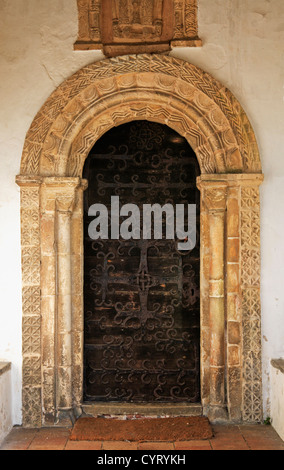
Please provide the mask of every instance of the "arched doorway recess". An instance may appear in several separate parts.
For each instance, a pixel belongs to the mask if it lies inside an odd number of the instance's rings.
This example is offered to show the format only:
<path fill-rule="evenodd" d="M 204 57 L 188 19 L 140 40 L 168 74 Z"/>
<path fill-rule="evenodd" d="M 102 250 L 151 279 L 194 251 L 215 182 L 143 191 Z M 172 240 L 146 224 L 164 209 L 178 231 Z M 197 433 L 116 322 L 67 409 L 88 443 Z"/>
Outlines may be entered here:
<path fill-rule="evenodd" d="M 82 178 L 84 163 L 95 142 L 111 128 L 131 121 L 146 120 L 167 125 L 186 139 L 196 154 L 202 172 L 197 183 L 201 193 L 201 393 L 203 412 L 214 420 L 225 419 L 258 423 L 262 418 L 260 277 L 260 224 L 259 187 L 263 179 L 256 140 L 251 126 L 241 106 L 232 93 L 209 75 L 189 63 L 166 56 L 152 55 L 137 55 L 107 60 L 85 67 L 65 82 L 51 95 L 34 120 L 27 135 L 22 157 L 21 174 L 16 178 L 21 190 L 23 295 L 23 411 L 24 425 L 33 427 L 51 424 L 80 413 L 82 408 L 83 360 L 83 192 L 87 184 Z"/>

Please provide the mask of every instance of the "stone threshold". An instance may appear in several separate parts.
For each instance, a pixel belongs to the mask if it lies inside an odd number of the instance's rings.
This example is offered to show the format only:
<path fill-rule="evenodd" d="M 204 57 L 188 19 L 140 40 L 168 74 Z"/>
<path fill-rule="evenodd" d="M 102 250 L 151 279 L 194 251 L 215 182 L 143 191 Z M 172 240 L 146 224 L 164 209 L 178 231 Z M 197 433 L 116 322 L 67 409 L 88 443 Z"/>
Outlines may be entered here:
<path fill-rule="evenodd" d="M 10 370 L 11 370 L 11 363 L 5 362 L 0 362 L 0 376 L 4 375 L 4 374 Z"/>
<path fill-rule="evenodd" d="M 277 360 L 272 360 L 271 363 L 272 367 L 273 367 L 278 370 L 282 372 L 284 375 L 284 359 L 279 359 Z"/>
<path fill-rule="evenodd" d="M 189 416 L 203 416 L 203 409 L 201 404 L 185 404 L 187 403 L 171 404 L 164 403 L 158 404 L 135 404 L 127 403 L 123 404 L 119 403 L 86 403 L 82 405 L 83 412 L 87 415 L 94 417 L 102 415 L 121 416 L 129 415 L 130 416 L 153 417 L 161 417 L 168 416 L 172 417 Z"/>

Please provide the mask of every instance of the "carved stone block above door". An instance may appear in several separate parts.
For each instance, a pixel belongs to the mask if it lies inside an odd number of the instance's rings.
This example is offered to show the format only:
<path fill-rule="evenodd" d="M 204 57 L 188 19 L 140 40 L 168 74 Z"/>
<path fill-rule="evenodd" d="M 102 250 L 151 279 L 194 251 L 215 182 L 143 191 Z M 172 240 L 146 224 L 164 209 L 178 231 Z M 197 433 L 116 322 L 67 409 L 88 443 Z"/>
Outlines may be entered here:
<path fill-rule="evenodd" d="M 144 53 L 156 53 L 170 51 L 172 47 L 200 47 L 202 43 L 198 36 L 198 23 L 197 16 L 198 8 L 196 0 L 77 0 L 79 19 L 79 34 L 74 50 L 103 50 L 105 55 L 111 57 L 120 55 Z"/>

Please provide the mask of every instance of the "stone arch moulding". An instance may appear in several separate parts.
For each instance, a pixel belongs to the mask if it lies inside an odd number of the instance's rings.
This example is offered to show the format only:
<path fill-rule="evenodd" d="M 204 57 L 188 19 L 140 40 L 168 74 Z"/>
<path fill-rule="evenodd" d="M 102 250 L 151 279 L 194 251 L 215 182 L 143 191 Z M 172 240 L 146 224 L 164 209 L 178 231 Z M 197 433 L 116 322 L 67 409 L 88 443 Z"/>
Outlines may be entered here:
<path fill-rule="evenodd" d="M 50 97 L 36 116 L 26 137 L 22 158 L 21 173 L 16 179 L 21 189 L 22 266 L 23 288 L 23 421 L 25 427 L 38 427 L 68 422 L 82 413 L 83 341 L 83 192 L 87 184 L 82 178 L 83 165 L 93 145 L 110 128 L 130 121 L 142 119 L 166 124 L 185 137 L 196 153 L 201 169 L 201 176 L 197 182 L 201 193 L 201 389 L 203 413 L 213 420 L 260 422 L 262 418 L 261 318 L 260 309 L 260 222 L 259 187 L 263 179 L 258 149 L 254 133 L 244 111 L 234 96 L 212 77 L 191 64 L 168 56 L 150 55 L 137 55 L 106 60 L 85 67 L 63 83 Z"/>

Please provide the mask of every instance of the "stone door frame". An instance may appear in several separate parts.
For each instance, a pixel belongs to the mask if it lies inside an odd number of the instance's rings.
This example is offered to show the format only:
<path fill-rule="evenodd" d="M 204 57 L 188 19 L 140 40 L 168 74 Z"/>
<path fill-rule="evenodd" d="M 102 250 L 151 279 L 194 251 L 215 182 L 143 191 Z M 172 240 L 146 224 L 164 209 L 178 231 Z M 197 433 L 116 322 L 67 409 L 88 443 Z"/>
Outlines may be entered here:
<path fill-rule="evenodd" d="M 85 67 L 63 83 L 50 97 L 36 116 L 26 137 L 20 173 L 16 180 L 21 189 L 21 218 L 23 297 L 23 423 L 25 427 L 38 427 L 68 422 L 82 413 L 83 381 L 83 340 L 84 318 L 83 289 L 83 192 L 88 184 L 82 178 L 83 165 L 94 143 L 111 128 L 135 120 L 148 120 L 167 125 L 185 137 L 195 152 L 201 168 L 201 176 L 197 182 L 201 195 L 201 389 L 203 412 L 214 421 L 222 420 L 252 422 L 260 422 L 262 418 L 261 310 L 260 303 L 260 216 L 259 187 L 263 180 L 258 149 L 253 130 L 243 109 L 231 92 L 209 75 L 191 64 L 165 55 L 138 55 L 106 60 Z"/>

